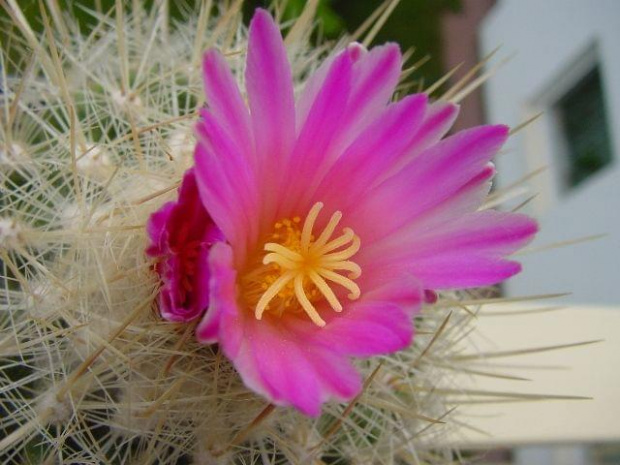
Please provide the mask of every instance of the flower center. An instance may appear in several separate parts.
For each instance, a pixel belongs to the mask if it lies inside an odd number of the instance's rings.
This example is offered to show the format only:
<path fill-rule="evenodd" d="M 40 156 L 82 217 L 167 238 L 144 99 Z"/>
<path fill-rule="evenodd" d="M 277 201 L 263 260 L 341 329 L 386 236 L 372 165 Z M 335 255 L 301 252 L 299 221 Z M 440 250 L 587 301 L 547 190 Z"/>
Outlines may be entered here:
<path fill-rule="evenodd" d="M 255 316 L 259 321 L 266 311 L 280 315 L 286 312 L 304 312 L 317 325 L 322 327 L 326 324 L 317 311 L 314 303 L 324 298 L 335 312 L 341 312 L 343 308 L 332 288 L 334 284 L 349 290 L 348 298 L 354 300 L 360 297 L 360 287 L 353 281 L 361 275 L 361 268 L 354 262 L 349 260 L 359 251 L 361 241 L 350 228 L 344 228 L 341 236 L 331 238 L 342 217 L 342 212 L 336 211 L 331 217 L 328 223 L 318 237 L 313 234 L 315 223 L 324 203 L 318 202 L 310 210 L 301 228 L 301 219 L 297 217 L 276 222 L 272 236 L 273 241 L 264 245 L 265 254 L 262 259 L 262 265 L 245 276 L 246 286 L 246 299 L 254 308 Z M 348 272 L 348 276 L 344 276 L 341 272 Z"/>

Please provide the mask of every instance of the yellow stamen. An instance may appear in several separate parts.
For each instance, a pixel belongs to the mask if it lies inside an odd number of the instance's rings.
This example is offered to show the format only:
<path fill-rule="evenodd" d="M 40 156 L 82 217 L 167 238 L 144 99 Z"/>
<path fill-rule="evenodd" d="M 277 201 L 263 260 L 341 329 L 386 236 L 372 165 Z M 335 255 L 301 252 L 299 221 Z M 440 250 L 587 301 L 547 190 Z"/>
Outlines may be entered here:
<path fill-rule="evenodd" d="M 355 235 L 353 231 L 349 228 L 344 228 L 341 236 L 334 240 L 328 243 L 321 247 L 318 247 L 314 252 L 325 254 L 341 247 L 352 241 Z"/>
<path fill-rule="evenodd" d="M 292 260 L 298 260 L 302 258 L 300 254 L 292 251 L 289 249 L 279 244 L 275 243 L 267 243 L 264 247 L 264 251 L 270 251 L 283 256 Z"/>
<path fill-rule="evenodd" d="M 313 247 L 315 250 L 320 248 L 324 246 L 332 235 L 336 227 L 340 221 L 342 217 L 342 213 L 340 211 L 336 211 L 332 216 L 328 224 L 313 245 Z"/>
<path fill-rule="evenodd" d="M 279 265 L 284 268 L 290 269 L 295 267 L 298 261 L 291 260 L 285 256 L 274 253 L 269 253 L 264 257 L 262 262 L 266 265 L 271 263 L 275 263 Z"/>
<path fill-rule="evenodd" d="M 281 276 L 267 289 L 258 302 L 256 306 L 255 317 L 260 320 L 269 303 L 280 291 L 290 281 L 295 278 L 295 273 L 289 271 L 285 273 Z"/>
<path fill-rule="evenodd" d="M 325 268 L 332 270 L 343 270 L 350 271 L 349 278 L 352 279 L 358 279 L 361 275 L 361 268 L 355 263 L 351 261 L 340 261 L 333 264 L 325 263 Z"/>
<path fill-rule="evenodd" d="M 318 272 L 323 277 L 337 283 L 346 288 L 350 291 L 349 298 L 353 300 L 359 298 L 361 294 L 360 288 L 352 280 L 347 278 L 332 271 L 325 269 L 323 269 Z"/>
<path fill-rule="evenodd" d="M 311 271 L 309 274 L 310 278 L 313 282 L 319 291 L 323 294 L 326 299 L 330 304 L 333 310 L 340 313 L 343 309 L 337 297 L 329 286 L 321 276 L 315 271 Z"/>
<path fill-rule="evenodd" d="M 312 304 L 307 297 L 305 291 L 303 284 L 304 275 L 298 275 L 295 279 L 295 294 L 303 308 L 306 313 L 314 323 L 321 327 L 325 326 L 325 322 L 320 316 Z"/>
<path fill-rule="evenodd" d="M 331 239 L 343 216 L 340 211 L 334 212 L 329 221 L 320 234 L 312 235 L 320 211 L 325 206 L 319 201 L 310 209 L 300 229 L 301 218 L 283 219 L 274 224 L 274 232 L 271 236 L 272 242 L 267 242 L 264 246 L 265 254 L 259 267 L 246 273 L 244 277 L 245 290 L 244 295 L 248 304 L 254 307 L 255 317 L 260 320 L 266 311 L 273 315 L 281 316 L 285 312 L 304 312 L 316 326 L 324 327 L 326 323 L 317 310 L 316 303 L 323 299 L 335 312 L 341 312 L 343 307 L 333 287 L 335 284 L 349 290 L 348 298 L 353 300 L 360 297 L 361 291 L 358 285 L 352 281 L 361 275 L 361 267 L 350 259 L 359 251 L 361 241 L 351 228 L 343 228 L 341 236 Z M 340 271 L 348 272 L 348 277 L 341 275 Z"/>
<path fill-rule="evenodd" d="M 301 243 L 300 245 L 302 249 L 307 249 L 310 244 L 312 230 L 318 214 L 323 207 L 323 202 L 317 202 L 311 209 L 307 216 L 306 220 L 304 223 L 301 236 Z"/>
<path fill-rule="evenodd" d="M 345 260 L 350 258 L 358 252 L 361 245 L 361 243 L 358 237 L 354 236 L 352 239 L 352 244 L 346 249 L 342 251 L 329 254 L 325 256 L 326 259 L 332 261 L 338 261 Z"/>

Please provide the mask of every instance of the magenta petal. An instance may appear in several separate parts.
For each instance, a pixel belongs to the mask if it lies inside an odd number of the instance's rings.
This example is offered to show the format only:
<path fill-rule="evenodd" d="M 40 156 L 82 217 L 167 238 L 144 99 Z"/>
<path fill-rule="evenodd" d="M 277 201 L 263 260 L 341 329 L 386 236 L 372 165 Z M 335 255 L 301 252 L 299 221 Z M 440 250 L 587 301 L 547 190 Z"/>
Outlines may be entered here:
<path fill-rule="evenodd" d="M 348 360 L 316 344 L 296 338 L 296 333 L 273 323 L 261 323 L 256 320 L 248 323 L 245 336 L 251 341 L 246 352 L 239 353 L 239 358 L 252 357 L 263 389 L 267 392 L 270 399 L 278 405 L 295 407 L 307 415 L 318 416 L 321 411 L 321 404 L 333 397 L 343 400 L 348 400 L 358 393 L 361 386 L 360 378 Z"/>
<path fill-rule="evenodd" d="M 302 93 L 297 102 L 296 111 L 297 133 L 301 132 L 312 107 L 317 99 L 317 97 L 325 84 L 325 81 L 329 73 L 333 72 L 334 62 L 341 60 L 345 55 L 352 64 L 357 61 L 368 52 L 363 46 L 357 43 L 352 43 L 344 50 L 333 56 L 328 57 L 319 68 L 312 75 L 306 83 Z"/>
<path fill-rule="evenodd" d="M 460 254 L 470 251 L 473 253 L 500 256 L 506 256 L 521 248 L 530 241 L 538 229 L 537 223 L 526 215 L 494 211 L 483 211 L 468 215 L 446 227 L 435 231 L 419 232 L 417 238 L 410 243 L 407 252 L 408 257 L 420 258 L 444 254 L 450 251 Z"/>
<path fill-rule="evenodd" d="M 240 247 L 244 247 L 248 240 L 256 235 L 257 222 L 255 217 L 258 207 L 258 189 L 256 175 L 252 166 L 234 141 L 219 124 L 218 120 L 209 111 L 201 111 L 202 118 L 196 125 L 198 143 L 195 153 L 196 174 L 202 200 L 218 226 L 222 230 L 229 241 Z"/>
<path fill-rule="evenodd" d="M 402 60 L 398 44 L 388 44 L 374 48 L 368 52 L 362 45 L 353 42 L 343 51 L 326 61 L 308 81 L 298 103 L 298 124 L 304 122 L 317 95 L 324 84 L 328 72 L 335 60 L 345 55 L 354 63 L 351 93 L 347 106 L 341 120 L 341 128 L 338 132 L 336 146 L 340 151 L 347 147 L 381 112 L 390 100 L 400 76 Z"/>
<path fill-rule="evenodd" d="M 229 136 L 233 136 L 241 149 L 249 159 L 253 159 L 253 146 L 250 116 L 235 79 L 222 55 L 217 50 L 211 50 L 204 54 L 203 63 L 203 69 L 204 85 L 207 103 L 210 110 L 220 123 Z"/>
<path fill-rule="evenodd" d="M 202 145 L 211 150 L 216 154 L 215 160 L 221 167 L 228 183 L 237 191 L 240 198 L 247 203 L 251 203 L 257 195 L 256 190 L 256 174 L 253 166 L 237 144 L 233 136 L 227 133 L 213 113 L 204 110 L 200 112 L 201 116 L 201 120 L 196 124 L 196 132 L 198 140 L 198 145 Z"/>
<path fill-rule="evenodd" d="M 373 287 L 364 292 L 361 300 L 349 303 L 342 313 L 337 314 L 326 309 L 323 315 L 328 323 L 324 328 L 319 328 L 310 321 L 289 319 L 286 324 L 290 331 L 296 334 L 295 339 L 305 341 L 308 347 L 319 346 L 343 356 L 358 356 L 363 357 L 381 354 L 386 354 L 402 349 L 410 344 L 413 334 L 413 318 L 422 305 L 424 293 L 419 280 L 411 275 L 393 268 L 379 273 L 369 270 L 372 275 L 360 283 L 365 290 L 371 283 Z"/>
<path fill-rule="evenodd" d="M 219 338 L 220 323 L 222 319 L 237 313 L 236 296 L 236 273 L 232 266 L 232 249 L 227 245 L 223 243 L 219 243 L 212 247 L 208 258 L 208 262 L 211 278 L 208 284 L 211 303 L 207 312 L 197 327 L 196 332 L 196 336 L 198 341 L 205 344 L 217 342 Z M 230 350 L 230 338 L 228 344 Z"/>
<path fill-rule="evenodd" d="M 237 200 L 234 196 L 234 191 L 227 181 L 224 173 L 215 155 L 203 145 L 197 145 L 195 151 L 195 167 L 200 196 L 203 203 L 213 220 L 222 231 L 228 241 L 239 244 L 243 244 L 242 226 L 245 217 Z"/>
<path fill-rule="evenodd" d="M 448 131 L 452 126 L 458 115 L 459 111 L 459 106 L 453 103 L 441 102 L 436 102 L 430 105 L 420 129 L 411 143 L 411 150 L 418 153 L 427 148 L 431 145 L 438 142 Z"/>
<path fill-rule="evenodd" d="M 197 340 L 202 343 L 219 343 L 223 352 L 234 364 L 237 370 L 248 387 L 258 393 L 268 397 L 269 395 L 257 371 L 251 356 L 242 356 L 252 352 L 248 350 L 249 340 L 246 336 L 246 323 L 242 310 L 238 305 L 236 283 L 237 274 L 233 264 L 233 251 L 230 245 L 221 242 L 214 245 L 211 249 L 209 259 L 209 268 L 212 277 L 209 284 L 210 300 L 210 307 L 196 329 Z"/>
<path fill-rule="evenodd" d="M 386 108 L 381 117 L 359 136 L 334 165 L 317 190 L 316 197 L 327 200 L 334 199 L 333 204 L 343 209 L 353 203 L 359 202 L 365 191 L 370 188 L 376 179 L 392 167 L 395 160 L 400 156 L 409 144 L 426 109 L 427 97 L 423 94 L 408 97 Z M 355 183 L 348 183 L 346 189 L 342 189 L 341 183 L 343 179 L 355 179 Z"/>
<path fill-rule="evenodd" d="M 506 140 L 509 130 L 504 126 L 484 126 L 470 130 L 461 132 L 431 147 L 412 161 L 397 174 L 389 178 L 372 190 L 348 212 L 352 225 L 362 224 L 365 239 L 373 244 L 378 240 L 413 222 L 418 221 L 424 215 L 434 215 L 433 209 L 440 207 L 454 197 L 459 197 L 463 195 L 462 189 L 477 177 L 490 175 L 488 164 Z M 381 219 L 370 224 L 365 220 L 369 217 Z M 471 206 L 472 210 L 478 209 L 480 204 Z M 469 211 L 454 211 L 461 215 Z M 398 215 L 391 214 L 398 210 Z"/>
<path fill-rule="evenodd" d="M 408 346 L 411 342 L 413 335 L 413 325 L 410 312 L 395 303 L 386 301 L 361 301 L 349 305 L 343 313 L 334 318 L 323 328 L 312 327 L 312 322 L 306 325 L 296 324 L 300 339 L 305 339 L 308 345 L 317 345 L 329 348 L 335 353 L 344 356 L 350 356 L 365 357 L 396 352 Z"/>
<path fill-rule="evenodd" d="M 251 341 L 242 348 L 239 356 L 243 361 L 241 366 L 253 365 L 246 360 L 253 355 L 256 372 L 251 373 L 249 385 L 260 384 L 259 392 L 264 392 L 279 405 L 292 405 L 309 415 L 317 415 L 321 403 L 332 397 L 349 400 L 359 391 L 360 385 L 359 377 L 346 359 L 351 356 L 367 356 L 390 353 L 402 349 L 411 343 L 413 332 L 412 316 L 421 306 L 423 291 L 414 278 L 402 275 L 398 276 L 384 275 L 364 297 L 364 301 L 352 303 L 340 314 L 325 312 L 328 324 L 323 328 L 318 327 L 305 318 L 291 317 L 287 318 L 267 317 L 260 321 L 250 317 L 245 321 L 244 340 Z M 238 369 L 240 360 L 233 360 Z"/>
<path fill-rule="evenodd" d="M 385 176 L 378 181 L 382 181 L 386 178 L 399 172 L 405 166 L 426 149 L 439 142 L 452 126 L 458 115 L 459 111 L 459 107 L 455 104 L 443 102 L 436 102 L 429 106 L 421 126 L 410 143 L 409 147 L 404 151 L 404 155 L 395 163 L 393 169 L 388 172 Z"/>
<path fill-rule="evenodd" d="M 200 201 L 194 173 L 192 169 L 185 174 L 179 193 L 177 202 L 169 202 L 151 216 L 146 228 L 152 243 L 146 253 L 157 260 L 155 267 L 162 281 L 159 297 L 159 305 L 162 318 L 171 321 L 189 321 L 199 316 L 206 310 L 209 300 L 207 285 L 209 280 L 209 272 L 206 259 L 210 245 L 222 240 L 222 236 Z"/>
<path fill-rule="evenodd" d="M 389 250 L 395 250 L 393 246 L 406 248 L 414 240 L 429 231 L 436 231 L 443 230 L 461 218 L 479 209 L 491 188 L 490 180 L 495 171 L 492 164 L 488 163 L 481 171 L 452 195 L 428 208 L 428 204 L 421 203 L 420 208 L 414 207 L 406 211 L 411 212 L 410 221 L 402 228 L 395 231 L 392 227 L 393 222 L 381 217 L 385 221 L 381 228 L 368 228 L 365 232 L 372 244 L 363 251 L 364 255 L 370 257 L 374 255 L 387 256 Z M 355 216 L 359 217 L 362 212 L 358 211 Z M 386 200 L 384 207 L 391 204 Z"/>
<path fill-rule="evenodd" d="M 287 338 L 270 323 L 259 323 L 251 322 L 248 326 L 249 337 L 251 342 L 252 355 L 256 366 L 273 402 L 280 405 L 293 405 L 308 415 L 315 416 L 319 415 L 322 401 L 319 383 L 314 368 L 304 355 L 303 351 Z"/>
<path fill-rule="evenodd" d="M 508 136 L 508 128 L 504 126 L 483 126 L 469 130 L 460 132 L 432 146 L 413 160 L 396 175 L 384 182 L 384 189 L 399 188 L 409 186 L 409 190 L 400 192 L 407 198 L 414 194 L 417 198 L 417 203 L 422 202 L 424 206 L 418 207 L 418 211 L 431 208 L 452 196 L 461 188 L 479 174 L 496 154 L 505 142 Z M 415 193 L 410 187 L 415 186 Z"/>
<path fill-rule="evenodd" d="M 167 229 L 167 225 L 170 217 L 175 207 L 175 202 L 168 202 L 162 206 L 159 210 L 151 215 L 147 223 L 147 233 L 151 241 L 151 245 L 146 250 L 147 255 L 154 257 L 166 253 Z"/>
<path fill-rule="evenodd" d="M 264 10 L 258 8 L 250 24 L 246 72 L 245 77 L 255 143 L 255 149 L 258 165 L 258 174 L 261 202 L 259 215 L 262 220 L 261 228 L 274 221 L 279 199 L 282 195 L 282 188 L 286 181 L 279 170 L 286 165 L 295 140 L 295 111 L 292 76 L 283 41 L 277 26 L 269 14 Z"/>
<path fill-rule="evenodd" d="M 388 272 L 384 271 L 378 272 L 372 270 L 372 267 L 366 267 L 369 268 L 360 281 L 360 285 L 365 289 L 363 299 L 364 302 L 388 302 L 396 304 L 412 316 L 419 310 L 423 299 L 423 290 L 420 281 L 411 274 L 398 269 L 393 269 Z"/>
<path fill-rule="evenodd" d="M 350 49 L 350 54 L 356 52 L 359 57 L 354 64 L 351 95 L 342 119 L 342 127 L 338 136 L 337 145 L 344 149 L 381 114 L 384 108 L 390 100 L 400 77 L 402 61 L 400 50 L 398 45 L 392 43 L 372 48 L 368 53 L 359 54 L 359 47 Z"/>
<path fill-rule="evenodd" d="M 286 193 L 283 197 L 283 210 L 288 212 L 299 199 L 299 195 L 311 194 L 311 186 L 316 186 L 317 181 L 324 173 L 331 153 L 330 146 L 341 125 L 341 118 L 346 106 L 350 90 L 351 80 L 352 61 L 348 53 L 343 53 L 336 57 L 332 64 L 320 90 L 316 95 L 299 136 L 291 157 L 287 178 L 295 181 L 288 184 Z"/>
<path fill-rule="evenodd" d="M 209 272 L 206 260 L 208 252 L 208 245 L 200 247 L 195 264 L 194 275 L 191 280 L 193 287 L 191 292 L 181 294 L 180 289 L 184 286 L 183 279 L 183 265 L 177 257 L 169 258 L 165 266 L 160 266 L 160 272 L 164 285 L 160 291 L 160 313 L 165 320 L 176 322 L 185 322 L 190 321 L 200 316 L 206 311 L 209 301 L 208 285 L 209 279 Z"/>
<path fill-rule="evenodd" d="M 246 74 L 246 83 L 257 152 L 260 158 L 269 159 L 270 165 L 282 160 L 291 149 L 295 134 L 295 112 L 291 70 L 282 38 L 279 29 L 269 14 L 264 10 L 258 8 L 250 24 Z"/>
<path fill-rule="evenodd" d="M 414 265 L 412 271 L 429 287 L 435 289 L 458 289 L 492 285 L 503 281 L 520 272 L 522 266 L 517 262 L 496 258 L 482 257 L 473 255 L 455 256 L 430 257 L 422 260 Z"/>
<path fill-rule="evenodd" d="M 496 284 L 521 271 L 517 262 L 502 259 L 530 242 L 537 230 L 537 225 L 535 221 L 524 215 L 490 211 L 484 211 L 470 214 L 464 217 L 440 226 L 409 230 L 406 235 L 394 237 L 375 249 L 374 255 L 365 259 L 374 262 L 378 270 L 388 270 L 396 267 L 407 270 L 422 282 L 424 288 L 437 289 L 449 289 Z"/>
<path fill-rule="evenodd" d="M 413 326 L 410 315 L 401 307 L 390 302 L 359 302 L 361 303 L 350 305 L 348 314 L 330 323 L 329 336 L 333 343 L 346 348 L 348 354 L 356 356 L 370 356 L 395 352 L 403 349 L 410 344 L 413 336 Z"/>
<path fill-rule="evenodd" d="M 495 172 L 492 164 L 487 164 L 482 170 L 460 187 L 455 186 L 447 187 L 445 192 L 435 200 L 424 195 L 424 190 L 416 191 L 415 186 L 404 179 L 402 184 L 386 184 L 368 194 L 368 200 L 350 212 L 351 224 L 362 233 L 369 244 L 361 253 L 372 255 L 375 251 L 383 256 L 384 241 L 398 242 L 398 246 L 404 246 L 422 230 L 436 230 L 444 225 L 479 209 L 491 187 L 490 180 Z M 402 216 L 397 218 L 390 214 L 397 205 L 401 208 Z M 369 224 L 363 220 L 371 215 L 379 220 L 373 224 Z M 416 199 L 418 195 L 421 201 L 404 202 L 403 199 Z"/>

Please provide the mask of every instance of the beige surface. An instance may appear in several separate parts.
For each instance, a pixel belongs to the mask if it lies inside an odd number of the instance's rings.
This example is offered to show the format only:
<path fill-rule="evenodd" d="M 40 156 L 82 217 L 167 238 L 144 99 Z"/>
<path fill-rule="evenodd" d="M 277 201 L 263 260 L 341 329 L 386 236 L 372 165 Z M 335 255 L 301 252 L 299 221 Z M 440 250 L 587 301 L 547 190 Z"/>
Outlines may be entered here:
<path fill-rule="evenodd" d="M 477 350 L 499 351 L 555 345 L 604 338 L 602 343 L 536 354 L 494 358 L 493 363 L 508 365 L 496 371 L 532 379 L 529 381 L 499 380 L 494 378 L 478 377 L 473 380 L 464 378 L 461 385 L 485 390 L 592 397 L 592 400 L 565 400 L 500 403 L 471 406 L 459 409 L 468 423 L 492 434 L 488 436 L 472 431 L 466 431 L 463 437 L 456 438 L 455 442 L 476 446 L 503 444 L 620 441 L 620 308 L 581 307 L 549 312 L 515 316 L 483 316 L 489 312 L 497 313 L 532 307 L 520 303 L 519 307 L 503 305 L 494 307 L 486 306 L 481 312 L 476 340 Z M 544 368 L 522 368 L 527 365 Z"/>

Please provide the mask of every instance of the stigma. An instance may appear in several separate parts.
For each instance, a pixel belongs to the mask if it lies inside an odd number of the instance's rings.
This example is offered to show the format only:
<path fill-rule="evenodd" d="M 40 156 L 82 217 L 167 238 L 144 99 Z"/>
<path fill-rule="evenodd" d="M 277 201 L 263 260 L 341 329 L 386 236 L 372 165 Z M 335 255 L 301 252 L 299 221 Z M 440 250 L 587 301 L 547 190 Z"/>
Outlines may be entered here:
<path fill-rule="evenodd" d="M 260 284 L 261 294 L 255 306 L 254 312 L 257 319 L 261 320 L 264 313 L 268 311 L 281 315 L 285 312 L 304 312 L 316 326 L 324 327 L 326 323 L 315 307 L 316 302 L 325 300 L 334 311 L 341 312 L 343 307 L 333 288 L 337 286 L 348 290 L 348 298 L 352 300 L 358 299 L 361 294 L 359 286 L 353 281 L 361 276 L 361 268 L 350 259 L 359 251 L 361 243 L 360 238 L 349 228 L 343 228 L 341 234 L 334 237 L 334 233 L 343 216 L 339 210 L 333 213 L 329 221 L 319 234 L 314 232 L 316 221 L 324 204 L 318 201 L 311 208 L 302 225 L 299 217 L 281 220 L 274 225 L 273 241 L 265 243 L 262 264 L 266 268 L 260 275 Z"/>

